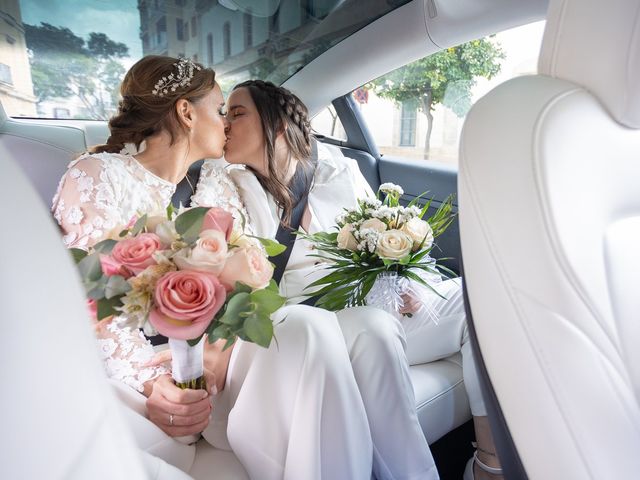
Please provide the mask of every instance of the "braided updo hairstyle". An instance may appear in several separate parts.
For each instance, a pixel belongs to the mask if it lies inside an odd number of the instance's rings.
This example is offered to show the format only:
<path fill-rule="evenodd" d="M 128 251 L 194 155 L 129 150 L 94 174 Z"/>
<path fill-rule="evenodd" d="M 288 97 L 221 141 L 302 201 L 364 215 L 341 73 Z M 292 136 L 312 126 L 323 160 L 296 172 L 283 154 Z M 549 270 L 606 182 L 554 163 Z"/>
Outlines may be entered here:
<path fill-rule="evenodd" d="M 283 173 L 289 171 L 290 162 L 292 157 L 301 162 L 308 162 L 311 152 L 311 129 L 307 108 L 299 98 L 287 89 L 262 80 L 249 80 L 235 86 L 234 90 L 241 88 L 247 88 L 260 116 L 266 148 L 267 168 L 269 174 L 267 178 L 256 171 L 253 171 L 264 188 L 272 194 L 276 203 L 283 211 L 283 224 L 289 226 L 294 200 L 289 186 L 282 181 Z M 288 163 L 284 166 L 276 165 L 275 150 L 276 136 L 282 132 L 289 151 Z"/>
<path fill-rule="evenodd" d="M 215 86 L 215 72 L 198 64 L 202 69 L 194 69 L 189 85 L 182 86 L 161 96 L 152 94 L 159 79 L 177 73 L 176 65 L 178 58 L 151 55 L 144 57 L 133 65 L 126 74 L 120 88 L 121 98 L 117 113 L 109 120 L 110 135 L 106 144 L 94 146 L 90 150 L 91 154 L 103 152 L 117 153 L 124 148 L 125 143 L 134 143 L 138 149 L 141 142 L 150 136 L 163 130 L 168 131 L 173 145 L 178 133 L 185 130 L 177 115 L 175 104 L 180 99 L 186 99 L 195 103 L 208 94 Z"/>

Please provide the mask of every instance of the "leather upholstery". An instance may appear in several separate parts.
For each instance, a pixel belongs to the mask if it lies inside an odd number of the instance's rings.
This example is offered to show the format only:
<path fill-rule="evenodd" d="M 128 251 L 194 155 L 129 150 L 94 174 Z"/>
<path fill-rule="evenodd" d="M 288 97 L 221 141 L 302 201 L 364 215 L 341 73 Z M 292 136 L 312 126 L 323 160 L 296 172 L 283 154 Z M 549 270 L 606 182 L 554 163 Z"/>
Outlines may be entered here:
<path fill-rule="evenodd" d="M 185 474 L 155 457 L 145 454 L 136 447 L 131 433 L 107 384 L 92 334 L 83 292 L 69 253 L 63 247 L 53 221 L 7 150 L 0 143 L 0 202 L 6 207 L 3 211 L 3 234 L 0 241 L 0 314 L 3 319 L 2 335 L 0 339 L 0 377 L 4 386 L 0 409 L 3 414 L 3 437 L 0 470 L 0 478 L 101 479 L 157 478 L 170 479 L 187 479 Z"/>
<path fill-rule="evenodd" d="M 502 84 L 483 98 L 470 110 L 462 134 L 459 178 L 460 224 L 467 288 L 480 350 L 512 437 L 529 479 L 636 478 L 640 469 L 640 337 L 638 286 L 640 282 L 640 197 L 638 193 L 640 137 L 638 129 L 636 101 L 640 93 L 637 72 L 638 1 L 597 2 L 588 0 L 552 2 L 543 47 L 542 71 L 553 74 L 517 78 Z M 609 42 L 612 35 L 619 43 Z"/>

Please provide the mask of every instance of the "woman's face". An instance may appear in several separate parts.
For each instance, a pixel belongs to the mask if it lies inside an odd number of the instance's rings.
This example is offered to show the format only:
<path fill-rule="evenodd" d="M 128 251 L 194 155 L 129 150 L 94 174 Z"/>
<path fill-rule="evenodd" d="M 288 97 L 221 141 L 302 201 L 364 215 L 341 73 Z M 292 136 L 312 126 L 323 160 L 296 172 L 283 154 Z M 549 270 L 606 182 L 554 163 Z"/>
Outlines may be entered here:
<path fill-rule="evenodd" d="M 225 141 L 225 127 L 224 118 L 221 112 L 224 106 L 224 99 L 220 88 L 216 82 L 215 87 L 204 97 L 194 105 L 197 120 L 192 123 L 192 146 L 197 150 L 198 158 L 222 158 Z"/>
<path fill-rule="evenodd" d="M 225 160 L 232 164 L 244 164 L 251 167 L 260 172 L 265 171 L 265 144 L 262 125 L 260 116 L 249 92 L 245 87 L 233 90 L 229 97 L 226 119 L 226 132 L 227 140 L 224 151 Z"/>

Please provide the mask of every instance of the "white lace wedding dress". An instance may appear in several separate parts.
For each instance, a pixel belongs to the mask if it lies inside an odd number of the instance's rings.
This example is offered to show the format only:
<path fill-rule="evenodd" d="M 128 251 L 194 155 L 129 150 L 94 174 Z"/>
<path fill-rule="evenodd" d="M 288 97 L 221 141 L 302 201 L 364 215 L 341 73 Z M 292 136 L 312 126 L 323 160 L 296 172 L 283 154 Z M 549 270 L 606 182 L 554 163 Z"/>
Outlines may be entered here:
<path fill-rule="evenodd" d="M 369 480 L 371 473 L 372 443 L 363 403 L 350 367 L 349 359 L 335 315 L 323 311 L 309 316 L 310 307 L 294 305 L 281 308 L 273 317 L 276 341 L 267 349 L 238 340 L 234 346 L 224 389 L 213 398 L 213 417 L 203 435 L 214 447 L 233 451 L 250 478 L 268 480 L 296 479 Z M 165 210 L 175 190 L 174 185 L 148 171 L 132 155 L 101 153 L 82 156 L 70 164 L 54 198 L 52 211 L 62 230 L 67 247 L 87 248 L 127 223 L 136 215 Z M 140 333 L 122 328 L 117 317 L 108 328 L 99 332 L 98 339 L 108 375 L 139 391 L 143 390 L 144 383 L 168 371 L 165 367 L 146 368 L 142 366 L 155 352 Z M 128 405 L 138 413 L 130 418 L 140 447 L 187 471 L 193 464 L 215 476 L 217 456 L 205 448 L 197 460 L 195 446 L 181 444 L 166 435 L 145 417 L 144 403 L 137 399 L 137 405 Z M 208 185 L 192 197 L 192 205 L 218 206 L 229 210 L 237 218 L 251 219 L 243 207 L 234 184 L 224 170 L 216 167 L 214 162 L 204 162 L 200 180 Z"/>

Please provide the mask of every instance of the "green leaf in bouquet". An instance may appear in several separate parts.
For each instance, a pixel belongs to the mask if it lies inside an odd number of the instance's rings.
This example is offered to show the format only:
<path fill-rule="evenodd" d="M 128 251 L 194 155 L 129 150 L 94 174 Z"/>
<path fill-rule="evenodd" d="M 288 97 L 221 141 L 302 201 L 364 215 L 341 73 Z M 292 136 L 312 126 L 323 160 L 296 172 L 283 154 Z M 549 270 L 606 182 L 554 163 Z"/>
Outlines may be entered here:
<path fill-rule="evenodd" d="M 85 250 L 77 248 L 69 248 L 70 252 L 75 263 L 77 264 L 88 255 L 88 252 Z"/>
<path fill-rule="evenodd" d="M 232 294 L 233 295 L 244 292 L 247 293 L 251 293 L 252 289 L 251 287 L 240 282 L 235 282 L 235 287 Z"/>
<path fill-rule="evenodd" d="M 121 231 L 120 231 L 118 235 L 120 238 L 124 238 L 128 234 L 130 230 L 129 229 L 125 229 Z"/>
<path fill-rule="evenodd" d="M 281 296 L 276 292 L 267 288 L 256 290 L 250 294 L 250 300 L 260 312 L 269 315 L 276 311 L 285 304 L 286 300 L 285 298 Z"/>
<path fill-rule="evenodd" d="M 105 297 L 106 278 L 102 277 L 95 281 L 86 282 L 84 285 L 87 297 L 94 300 L 98 300 Z"/>
<path fill-rule="evenodd" d="M 239 292 L 231 297 L 226 306 L 225 311 L 219 322 L 228 325 L 238 325 L 242 320 L 242 314 L 251 311 L 250 293 L 244 292 Z"/>
<path fill-rule="evenodd" d="M 146 226 L 147 220 L 148 218 L 146 214 L 145 214 L 138 218 L 131 230 L 131 234 L 135 236 L 139 234 Z"/>
<path fill-rule="evenodd" d="M 425 281 L 419 276 L 407 269 L 402 272 L 401 271 L 401 275 L 411 279 L 424 286 L 425 286 L 441 298 L 446 300 L 446 297 L 445 297 L 441 294 L 431 285 Z"/>
<path fill-rule="evenodd" d="M 420 219 L 423 219 L 424 216 L 429 209 L 433 201 L 433 199 L 431 199 L 425 204 L 424 204 L 419 216 Z"/>
<path fill-rule="evenodd" d="M 84 282 L 94 281 L 98 280 L 103 274 L 99 257 L 99 254 L 96 252 L 89 255 L 86 255 L 77 265 L 80 272 L 82 278 Z"/>
<path fill-rule="evenodd" d="M 170 204 L 166 207 L 166 215 L 168 220 L 171 221 L 173 217 L 175 210 L 175 209 L 172 203 L 168 203 Z"/>
<path fill-rule="evenodd" d="M 131 290 L 131 285 L 127 282 L 125 278 L 119 275 L 109 276 L 105 288 L 105 298 L 109 299 L 115 296 L 124 294 Z"/>
<path fill-rule="evenodd" d="M 198 337 L 193 339 L 188 339 L 187 342 L 191 347 L 195 346 L 199 343 L 202 338 L 202 334 Z"/>
<path fill-rule="evenodd" d="M 260 314 L 257 312 L 247 317 L 244 323 L 244 330 L 248 338 L 253 342 L 263 347 L 267 348 L 269 345 L 273 336 L 273 324 L 269 315 Z"/>
<path fill-rule="evenodd" d="M 421 198 L 427 194 L 427 192 L 423 192 L 423 193 L 419 195 L 412 200 L 408 203 L 407 207 L 411 207 L 417 204 L 421 199 Z"/>
<path fill-rule="evenodd" d="M 282 253 L 286 250 L 286 246 L 281 244 L 277 241 L 265 238 L 255 236 L 247 235 L 250 237 L 258 240 L 264 247 L 266 252 L 269 257 L 273 257 L 278 255 Z"/>
<path fill-rule="evenodd" d="M 120 312 L 115 308 L 122 305 L 121 298 L 120 296 L 109 299 L 103 298 L 97 300 L 97 319 L 101 320 L 111 315 L 118 315 Z"/>
<path fill-rule="evenodd" d="M 113 248 L 117 243 L 117 241 L 112 239 L 106 239 L 102 241 L 101 241 L 94 245 L 94 250 L 105 255 L 110 254 Z"/>
<path fill-rule="evenodd" d="M 175 224 L 176 232 L 182 236 L 184 240 L 189 243 L 195 240 L 198 236 L 202 227 L 205 216 L 209 209 L 206 207 L 194 207 L 180 214 L 175 220 Z"/>
<path fill-rule="evenodd" d="M 279 287 L 277 283 L 274 279 L 271 279 L 269 283 L 265 288 L 269 290 L 279 294 Z"/>

